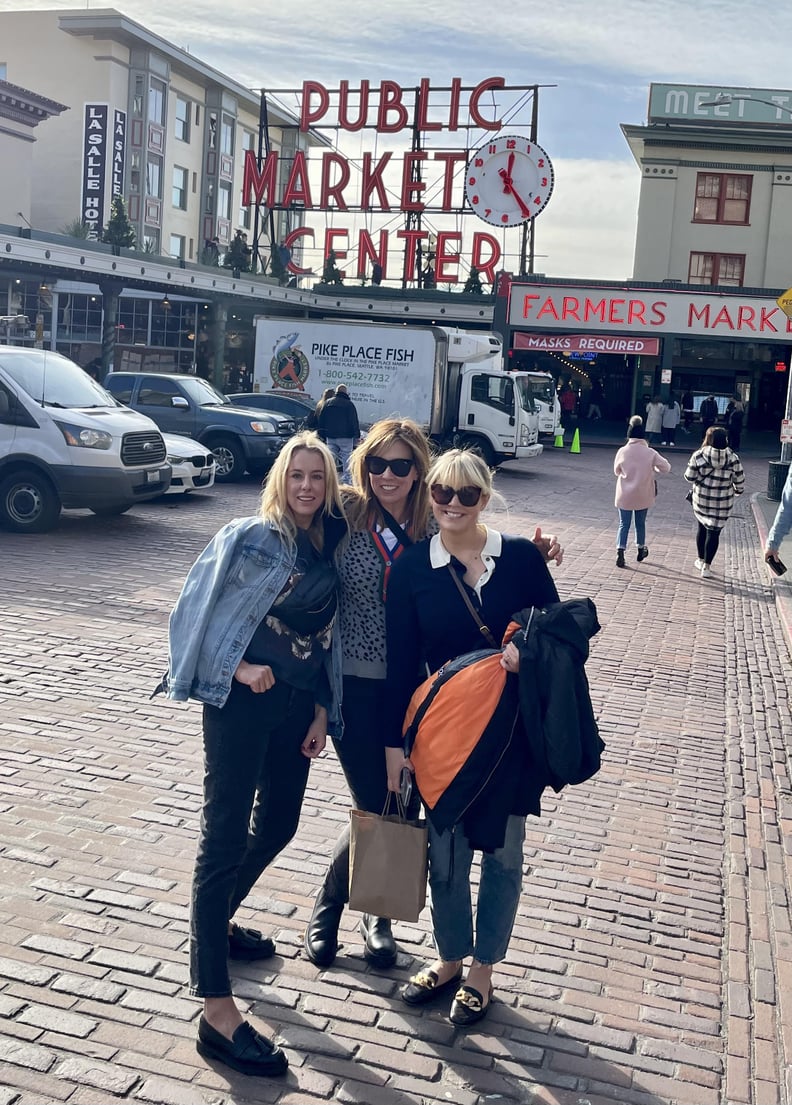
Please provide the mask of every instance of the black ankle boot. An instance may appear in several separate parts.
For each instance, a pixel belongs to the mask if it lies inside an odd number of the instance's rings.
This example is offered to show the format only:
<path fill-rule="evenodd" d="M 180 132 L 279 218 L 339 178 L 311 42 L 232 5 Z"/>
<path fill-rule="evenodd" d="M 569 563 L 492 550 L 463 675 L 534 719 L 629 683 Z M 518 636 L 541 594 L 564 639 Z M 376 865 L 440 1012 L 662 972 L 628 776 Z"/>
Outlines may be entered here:
<path fill-rule="evenodd" d="M 624 551 L 623 549 L 617 549 L 617 555 L 616 566 L 620 568 L 624 568 L 626 567 Z"/>
<path fill-rule="evenodd" d="M 649 554 L 649 549 L 645 546 L 639 546 L 637 553 L 637 561 L 640 562 L 647 558 Z"/>
<path fill-rule="evenodd" d="M 304 938 L 304 949 L 309 960 L 319 967 L 326 967 L 332 964 L 336 957 L 338 949 L 338 928 L 345 904 L 331 895 L 324 884 L 318 891 L 313 911 Z"/>
<path fill-rule="evenodd" d="M 360 923 L 360 931 L 365 941 L 364 950 L 365 958 L 374 965 L 380 967 L 390 967 L 396 962 L 397 950 L 391 929 L 391 919 L 378 917 L 368 914 L 364 914 Z"/>

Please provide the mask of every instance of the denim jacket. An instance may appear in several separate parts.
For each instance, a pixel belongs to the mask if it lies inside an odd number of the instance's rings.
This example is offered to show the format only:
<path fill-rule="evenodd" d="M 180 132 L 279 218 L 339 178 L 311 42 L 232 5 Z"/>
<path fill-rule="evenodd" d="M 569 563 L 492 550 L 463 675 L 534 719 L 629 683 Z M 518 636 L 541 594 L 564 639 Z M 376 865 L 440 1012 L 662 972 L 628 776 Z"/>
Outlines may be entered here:
<path fill-rule="evenodd" d="M 767 547 L 777 552 L 780 545 L 792 527 L 792 468 L 791 466 L 784 485 L 780 503 L 767 539 Z"/>
<path fill-rule="evenodd" d="M 218 707 L 224 705 L 230 693 L 234 674 L 260 621 L 265 617 L 294 568 L 297 548 L 290 548 L 277 530 L 257 517 L 233 519 L 219 531 L 197 559 L 190 570 L 169 619 L 169 668 L 163 684 L 168 697 L 182 702 L 190 698 Z M 340 709 L 342 672 L 340 634 L 335 625 L 330 649 L 325 661 L 333 701 L 328 711 L 328 733 L 337 738 L 341 736 L 342 726 Z"/>

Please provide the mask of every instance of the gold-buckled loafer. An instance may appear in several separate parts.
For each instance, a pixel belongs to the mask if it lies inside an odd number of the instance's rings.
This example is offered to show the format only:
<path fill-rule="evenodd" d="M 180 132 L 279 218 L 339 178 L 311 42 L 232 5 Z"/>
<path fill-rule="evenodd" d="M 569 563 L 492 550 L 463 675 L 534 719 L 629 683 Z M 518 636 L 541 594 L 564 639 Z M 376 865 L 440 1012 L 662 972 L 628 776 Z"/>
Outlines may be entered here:
<path fill-rule="evenodd" d="M 479 1022 L 486 1016 L 491 1004 L 493 991 L 491 986 L 486 1003 L 482 994 L 475 987 L 463 986 L 456 991 L 449 1016 L 451 1022 L 459 1026 L 469 1026 Z"/>
<path fill-rule="evenodd" d="M 431 968 L 425 968 L 411 978 L 401 993 L 402 998 L 408 1005 L 417 1006 L 423 1005 L 456 988 L 462 976 L 462 966 L 452 977 L 442 984 L 438 984 L 438 975 Z"/>

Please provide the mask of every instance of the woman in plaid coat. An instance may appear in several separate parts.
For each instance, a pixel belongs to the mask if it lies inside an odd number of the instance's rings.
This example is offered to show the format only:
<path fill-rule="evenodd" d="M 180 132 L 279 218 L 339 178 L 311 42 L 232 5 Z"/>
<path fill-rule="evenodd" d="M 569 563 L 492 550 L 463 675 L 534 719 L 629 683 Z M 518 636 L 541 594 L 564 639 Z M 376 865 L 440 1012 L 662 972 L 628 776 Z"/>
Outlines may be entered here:
<path fill-rule="evenodd" d="M 710 426 L 706 432 L 702 446 L 691 456 L 685 474 L 685 479 L 693 485 L 692 505 L 698 525 L 696 538 L 698 556 L 694 564 L 704 578 L 711 576 L 711 565 L 717 551 L 721 532 L 732 512 L 736 495 L 743 494 L 745 478 L 739 456 L 728 447 L 726 430 L 722 427 Z"/>

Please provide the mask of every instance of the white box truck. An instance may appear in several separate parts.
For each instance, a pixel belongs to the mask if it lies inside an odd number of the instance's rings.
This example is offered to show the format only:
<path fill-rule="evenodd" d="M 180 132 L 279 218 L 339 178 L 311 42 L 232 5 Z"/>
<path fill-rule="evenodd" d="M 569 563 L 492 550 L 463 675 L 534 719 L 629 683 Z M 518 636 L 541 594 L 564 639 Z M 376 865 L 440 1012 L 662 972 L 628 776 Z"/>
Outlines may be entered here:
<path fill-rule="evenodd" d="M 529 391 L 538 415 L 540 433 L 555 436 L 561 432 L 561 411 L 556 389 L 556 380 L 550 373 L 535 371 L 526 371 L 518 370 L 514 372 L 515 379 L 523 381 L 519 386 Z"/>
<path fill-rule="evenodd" d="M 415 327 L 354 321 L 305 320 L 261 317 L 256 320 L 254 390 L 305 392 L 317 400 L 325 389 L 346 383 L 363 427 L 385 417 L 407 417 L 418 422 L 441 449 L 456 445 L 476 447 L 489 464 L 539 456 L 544 448 L 538 441 L 538 418 L 528 389 L 522 389 L 512 374 L 503 371 L 502 341 L 494 334 L 433 326 Z"/>

